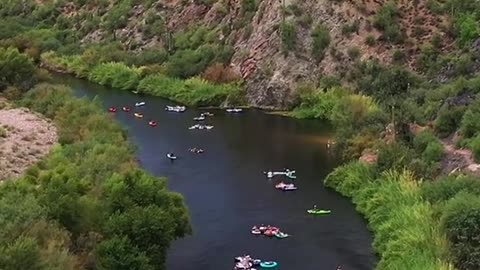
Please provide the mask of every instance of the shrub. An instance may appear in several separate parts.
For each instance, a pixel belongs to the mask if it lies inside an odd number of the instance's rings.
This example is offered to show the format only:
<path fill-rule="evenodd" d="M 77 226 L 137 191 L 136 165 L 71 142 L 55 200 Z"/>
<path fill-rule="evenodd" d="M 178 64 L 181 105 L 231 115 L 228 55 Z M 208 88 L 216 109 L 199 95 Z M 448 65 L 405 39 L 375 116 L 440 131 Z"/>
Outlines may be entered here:
<path fill-rule="evenodd" d="M 413 158 L 413 154 L 411 150 L 403 144 L 394 142 L 396 143 L 384 144 L 380 147 L 378 154 L 377 163 L 377 168 L 379 172 L 382 172 L 390 169 L 395 170 L 402 170 L 409 167 L 407 166 L 412 162 Z"/>
<path fill-rule="evenodd" d="M 166 72 L 169 76 L 181 78 L 186 78 L 197 75 L 203 72 L 209 65 L 215 57 L 214 47 L 205 45 L 200 47 L 196 50 L 187 49 L 178 51 L 172 55 L 166 65 Z"/>
<path fill-rule="evenodd" d="M 413 146 L 417 153 L 423 153 L 429 144 L 429 143 L 433 142 L 437 142 L 438 140 L 434 134 L 429 130 L 425 130 L 421 132 L 416 136 L 415 135 L 413 142 Z"/>
<path fill-rule="evenodd" d="M 8 85 L 15 85 L 21 88 L 26 90 L 32 85 L 33 81 L 32 81 L 35 70 L 34 66 L 30 58 L 23 54 L 19 53 L 18 49 L 12 48 L 0 48 L 0 91 L 4 90 Z"/>
<path fill-rule="evenodd" d="M 476 134 L 480 134 L 480 99 L 479 99 L 469 106 L 462 118 L 460 125 L 460 132 L 464 138 L 471 138 L 475 136 Z"/>
<path fill-rule="evenodd" d="M 392 58 L 393 62 L 398 64 L 403 62 L 405 58 L 405 56 L 403 52 L 399 50 L 395 50 L 393 53 Z"/>
<path fill-rule="evenodd" d="M 443 145 L 439 142 L 437 141 L 433 141 L 428 144 L 426 148 L 422 154 L 422 158 L 427 162 L 431 163 L 440 161 L 443 155 L 444 151 Z"/>
<path fill-rule="evenodd" d="M 446 176 L 436 180 L 437 181 L 427 181 L 422 184 L 421 189 L 422 197 L 426 200 L 432 204 L 441 204 L 448 201 L 454 197 L 458 194 L 467 192 L 479 196 L 480 194 L 480 183 L 477 178 L 472 176 L 458 175 L 460 176 L 453 175 L 449 175 L 451 176 Z"/>
<path fill-rule="evenodd" d="M 372 35 L 368 35 L 365 40 L 365 43 L 369 46 L 374 46 L 376 44 L 376 40 L 374 36 Z"/>
<path fill-rule="evenodd" d="M 324 182 L 325 186 L 333 188 L 340 193 L 345 196 L 352 197 L 364 187 L 374 180 L 375 178 L 374 170 L 370 166 L 363 164 L 359 162 L 351 162 L 336 168 L 332 173 L 331 173 L 326 177 Z"/>
<path fill-rule="evenodd" d="M 453 255 L 454 262 L 456 267 L 461 270 L 478 269 L 480 266 L 480 259 L 476 255 L 480 253 L 480 242 L 477 237 L 480 233 L 480 228 L 478 225 L 480 222 L 480 201 L 479 197 L 471 194 L 464 193 L 460 193 L 448 202 L 443 209 L 441 220 L 442 226 L 446 232 L 448 239 L 452 246 L 451 251 Z"/>
<path fill-rule="evenodd" d="M 240 76 L 234 72 L 231 68 L 227 67 L 222 64 L 218 63 L 217 63 L 207 68 L 203 75 L 203 78 L 210 82 L 217 84 L 231 83 L 240 80 Z"/>
<path fill-rule="evenodd" d="M 312 32 L 312 40 L 313 38 L 312 47 L 312 55 L 315 60 L 320 61 L 323 59 L 325 51 L 328 47 L 331 41 L 330 35 L 328 30 L 325 26 L 321 25 L 317 25 Z"/>
<path fill-rule="evenodd" d="M 399 25 L 397 21 L 398 13 L 397 7 L 395 3 L 391 1 L 381 7 L 377 13 L 374 18 L 374 26 L 380 30 L 384 31 L 385 38 L 391 42 L 398 43 L 402 41 L 402 34 Z"/>
<path fill-rule="evenodd" d="M 141 77 L 141 73 L 140 69 L 136 68 L 131 68 L 122 63 L 108 63 L 96 65 L 89 75 L 89 80 L 93 81 L 102 85 L 107 85 L 116 88 L 124 90 L 131 90 L 136 89 Z"/>
<path fill-rule="evenodd" d="M 339 88 L 332 88 L 325 91 L 316 91 L 304 94 L 300 97 L 301 101 L 300 107 L 295 108 L 292 112 L 292 116 L 303 119 L 311 118 L 315 118 L 327 120 L 332 120 L 332 112 L 335 106 L 339 101 L 345 94 L 345 91 Z"/>
<path fill-rule="evenodd" d="M 359 58 L 361 53 L 359 48 L 357 47 L 350 47 L 347 51 L 347 53 L 352 60 L 354 60 L 358 58 Z"/>
<path fill-rule="evenodd" d="M 358 32 L 359 28 L 359 23 L 356 21 L 353 22 L 349 24 L 345 24 L 343 25 L 341 30 L 342 34 L 348 37 L 351 34 L 355 32 L 359 33 Z"/>
<path fill-rule="evenodd" d="M 455 106 L 451 107 L 447 105 L 447 106 L 442 107 L 436 118 L 434 123 L 435 129 L 439 134 L 440 136 L 445 137 L 449 135 L 457 130 L 461 122 L 464 113 L 466 109 L 464 106 Z"/>
<path fill-rule="evenodd" d="M 474 15 L 470 14 L 463 14 L 456 18 L 455 24 L 455 29 L 457 33 L 457 40 L 461 46 L 466 46 L 470 44 L 473 40 L 477 39 L 480 32 L 480 27 Z"/>
<path fill-rule="evenodd" d="M 286 52 L 293 50 L 294 50 L 296 43 L 296 32 L 295 25 L 291 22 L 284 22 L 280 24 L 280 28 L 279 28 L 281 36 L 283 50 Z"/>
<path fill-rule="evenodd" d="M 480 162 L 480 134 L 479 134 L 474 138 L 473 138 L 469 144 L 469 146 L 471 149 L 477 162 Z"/>
<path fill-rule="evenodd" d="M 198 78 L 192 78 L 184 81 L 159 75 L 150 75 L 141 80 L 138 89 L 141 93 L 146 93 L 170 99 L 187 105 L 204 106 L 217 106 L 230 96 L 238 95 L 240 88 L 234 84 L 230 84 L 214 85 Z"/>
<path fill-rule="evenodd" d="M 7 136 L 7 130 L 2 127 L 0 127 L 0 137 L 2 138 L 6 138 Z"/>

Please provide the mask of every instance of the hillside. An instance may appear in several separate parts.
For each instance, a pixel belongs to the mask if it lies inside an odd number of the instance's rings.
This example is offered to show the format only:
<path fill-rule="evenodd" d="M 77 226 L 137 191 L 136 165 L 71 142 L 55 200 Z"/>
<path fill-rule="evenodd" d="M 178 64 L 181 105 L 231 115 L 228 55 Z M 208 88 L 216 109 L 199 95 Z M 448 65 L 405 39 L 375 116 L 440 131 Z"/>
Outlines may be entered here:
<path fill-rule="evenodd" d="M 174 1 L 43 1 L 29 2 L 34 16 L 57 29 L 67 29 L 75 41 L 83 45 L 119 41 L 123 50 L 138 54 L 143 51 L 154 50 L 159 54 L 148 64 L 166 64 L 179 58 L 199 67 L 181 76 L 186 77 L 203 73 L 213 62 L 223 62 L 243 79 L 248 103 L 256 107 L 282 109 L 290 108 L 298 102 L 297 85 L 306 83 L 321 84 L 323 78 L 339 80 L 348 85 L 349 74 L 358 61 L 377 59 L 381 65 L 400 64 L 419 74 L 426 74 L 433 64 L 436 70 L 455 68 L 459 49 L 454 40 L 452 21 L 442 10 L 442 6 L 434 0 L 428 0 L 387 2 L 382 0 L 344 1 L 332 0 L 310 1 L 243 0 L 233 1 L 222 0 Z M 450 58 L 439 63 L 433 63 L 438 54 L 450 54 Z M 72 46 L 61 51 L 68 54 L 75 50 Z M 187 55 L 191 53 L 198 52 L 203 56 Z M 435 76 L 445 80 L 443 73 Z M 28 12 L 27 7 L 23 7 L 23 12 Z M 210 53 L 215 57 L 207 57 Z"/>

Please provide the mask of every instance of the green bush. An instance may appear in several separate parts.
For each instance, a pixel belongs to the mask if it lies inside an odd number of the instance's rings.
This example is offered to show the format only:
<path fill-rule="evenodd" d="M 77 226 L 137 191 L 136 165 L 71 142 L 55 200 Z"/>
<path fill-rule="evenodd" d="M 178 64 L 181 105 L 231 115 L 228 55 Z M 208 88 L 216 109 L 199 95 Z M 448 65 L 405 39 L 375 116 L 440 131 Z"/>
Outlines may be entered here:
<path fill-rule="evenodd" d="M 461 46 L 466 46 L 476 39 L 477 39 L 480 32 L 480 27 L 478 21 L 473 14 L 462 14 L 456 18 L 455 24 L 455 28 L 457 35 L 457 40 Z"/>
<path fill-rule="evenodd" d="M 386 39 L 391 42 L 400 43 L 403 39 L 399 24 L 397 23 L 398 11 L 396 3 L 391 1 L 386 4 L 382 6 L 375 16 L 373 25 L 380 30 L 382 30 Z"/>
<path fill-rule="evenodd" d="M 369 46 L 374 46 L 376 44 L 376 40 L 374 36 L 372 35 L 368 35 L 365 40 L 365 43 Z"/>
<path fill-rule="evenodd" d="M 476 134 L 480 134 L 480 99 L 479 99 L 469 106 L 469 107 L 464 114 L 460 124 L 460 131 L 463 137 L 466 138 L 471 138 L 475 136 Z"/>
<path fill-rule="evenodd" d="M 325 91 L 317 91 L 310 93 L 305 94 L 300 97 L 301 101 L 300 106 L 294 109 L 291 114 L 295 117 L 303 119 L 309 118 L 316 119 L 331 120 L 332 111 L 341 98 L 345 95 L 345 91 L 339 88 L 333 88 Z"/>
<path fill-rule="evenodd" d="M 343 25 L 341 30 L 342 34 L 348 37 L 351 34 L 355 32 L 358 32 L 359 28 L 359 23 L 356 21 L 353 22 L 349 24 L 345 24 Z"/>
<path fill-rule="evenodd" d="M 321 25 L 317 25 L 312 32 L 312 55 L 315 60 L 320 61 L 323 59 L 325 51 L 328 47 L 331 41 L 331 37 L 330 36 L 329 31 L 325 26 Z"/>
<path fill-rule="evenodd" d="M 394 170 L 402 170 L 409 167 L 407 166 L 412 162 L 413 158 L 413 154 L 411 150 L 406 146 L 400 143 L 394 143 L 390 144 L 383 144 L 379 150 L 378 154 L 377 167 L 378 171 L 381 172 L 391 169 Z"/>
<path fill-rule="evenodd" d="M 181 78 L 186 78 L 197 75 L 203 72 L 209 65 L 215 57 L 215 52 L 213 47 L 206 45 L 204 45 L 195 50 L 188 49 L 184 50 L 180 50 L 171 56 L 169 60 L 166 64 L 166 72 L 169 76 Z"/>
<path fill-rule="evenodd" d="M 480 134 L 479 134 L 474 138 L 473 138 L 469 144 L 469 146 L 473 153 L 475 160 L 480 163 Z"/>
<path fill-rule="evenodd" d="M 0 48 L 0 91 L 4 90 L 8 85 L 15 85 L 20 87 L 23 89 L 28 89 L 32 85 L 33 81 L 32 81 L 35 69 L 31 59 L 24 54 L 19 53 L 18 49 L 12 48 Z"/>
<path fill-rule="evenodd" d="M 454 197 L 458 194 L 466 192 L 479 196 L 480 196 L 480 183 L 477 178 L 472 176 L 458 175 L 460 176 L 453 175 L 449 175 L 451 176 L 446 176 L 436 180 L 437 181 L 427 181 L 421 184 L 421 189 L 422 197 L 426 200 L 432 204 L 440 204 L 446 202 Z"/>
<path fill-rule="evenodd" d="M 463 115 L 466 110 L 465 106 L 447 106 L 442 107 L 437 116 L 434 123 L 435 129 L 439 134 L 440 136 L 445 137 L 456 131 L 460 125 Z"/>
<path fill-rule="evenodd" d="M 104 85 L 112 86 L 112 87 L 124 90 L 132 90 L 136 89 L 141 77 L 141 70 L 137 68 L 131 68 L 122 63 L 108 63 L 95 66 L 88 76 L 89 80 L 93 81 L 99 84 Z"/>
<path fill-rule="evenodd" d="M 295 25 L 291 22 L 284 22 L 280 24 L 280 28 L 279 28 L 281 36 L 283 50 L 286 52 L 294 50 L 296 43 L 296 32 Z"/>
<path fill-rule="evenodd" d="M 456 268 L 461 270 L 478 269 L 480 266 L 480 258 L 476 255 L 480 254 L 480 243 L 478 236 L 480 233 L 480 227 L 477 225 L 480 224 L 480 199 L 478 196 L 466 193 L 458 193 L 455 197 L 448 201 L 443 209 L 443 211 L 441 219 L 443 228 L 446 232 L 447 237 L 452 247 L 451 250 Z"/>

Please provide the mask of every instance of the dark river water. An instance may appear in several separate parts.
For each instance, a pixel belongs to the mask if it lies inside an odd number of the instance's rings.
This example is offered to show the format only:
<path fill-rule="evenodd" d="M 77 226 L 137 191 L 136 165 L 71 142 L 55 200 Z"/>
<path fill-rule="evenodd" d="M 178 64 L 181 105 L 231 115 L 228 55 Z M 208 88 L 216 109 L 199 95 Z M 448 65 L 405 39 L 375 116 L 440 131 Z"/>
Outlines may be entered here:
<path fill-rule="evenodd" d="M 324 188 L 322 184 L 324 177 L 338 164 L 338 160 L 328 152 L 326 145 L 330 130 L 326 124 L 319 121 L 303 121 L 265 114 L 253 109 L 237 115 L 226 114 L 222 111 L 209 110 L 216 114 L 206 122 L 215 126 L 212 130 L 187 130 L 195 122 L 191 119 L 199 114 L 199 110 L 188 108 L 184 114 L 168 113 L 164 110 L 165 105 L 174 103 L 155 97 L 143 97 L 124 91 L 111 89 L 62 75 L 56 80 L 72 87 L 77 95 L 92 98 L 97 96 L 105 108 L 116 106 L 118 110 L 114 117 L 127 129 L 131 141 L 138 147 L 137 154 L 143 168 L 155 175 L 168 177 L 168 186 L 185 197 L 191 216 L 193 235 L 174 242 L 169 252 L 167 270 L 194 270 L 233 269 L 233 256 L 247 254 L 266 260 L 276 260 L 279 264 L 278 269 L 297 270 L 335 270 L 338 263 L 346 270 L 372 270 L 377 261 L 371 249 L 371 236 L 366 227 L 366 223 L 355 211 L 349 200 L 330 190 Z M 279 170 L 287 167 L 297 171 L 296 184 L 299 190 L 288 193 L 277 190 L 273 186 L 283 178 L 268 180 L 262 173 L 268 169 Z M 250 235 L 250 229 L 253 225 L 262 223 L 274 225 L 293 236 L 281 239 Z M 333 210 L 330 216 L 309 216 L 306 212 L 314 203 L 320 208 Z M 170 151 L 174 151 L 179 158 L 173 163 L 166 159 L 165 154 Z M 196 155 L 187 151 L 191 147 L 200 147 L 206 150 L 204 154 Z M 149 127 L 147 123 L 151 118 L 159 122 L 156 128 Z M 146 118 L 140 119 L 133 117 L 134 110 L 143 113 Z M 136 109 L 133 104 L 144 100 L 147 106 Z M 128 114 L 121 111 L 121 106 L 130 106 L 133 110 Z"/>

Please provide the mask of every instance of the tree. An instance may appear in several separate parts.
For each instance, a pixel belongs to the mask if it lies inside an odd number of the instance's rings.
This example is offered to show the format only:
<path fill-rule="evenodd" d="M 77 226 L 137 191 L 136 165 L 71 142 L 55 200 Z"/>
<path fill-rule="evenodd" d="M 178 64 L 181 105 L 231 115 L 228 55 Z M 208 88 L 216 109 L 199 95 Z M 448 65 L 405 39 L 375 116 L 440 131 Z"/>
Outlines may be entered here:
<path fill-rule="evenodd" d="M 22 54 L 15 48 L 0 48 L 0 90 L 4 90 L 7 86 L 12 84 L 20 87 L 23 89 L 28 89 L 32 85 L 35 68 L 30 58 L 24 54 Z"/>
<path fill-rule="evenodd" d="M 112 269 L 121 270 L 151 270 L 156 269 L 151 264 L 144 252 L 140 252 L 138 248 L 130 242 L 130 240 L 126 237 L 121 238 L 117 236 L 104 241 L 99 244 L 96 249 L 97 269 L 102 270 L 108 270 Z"/>

